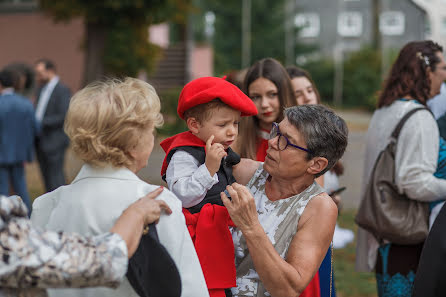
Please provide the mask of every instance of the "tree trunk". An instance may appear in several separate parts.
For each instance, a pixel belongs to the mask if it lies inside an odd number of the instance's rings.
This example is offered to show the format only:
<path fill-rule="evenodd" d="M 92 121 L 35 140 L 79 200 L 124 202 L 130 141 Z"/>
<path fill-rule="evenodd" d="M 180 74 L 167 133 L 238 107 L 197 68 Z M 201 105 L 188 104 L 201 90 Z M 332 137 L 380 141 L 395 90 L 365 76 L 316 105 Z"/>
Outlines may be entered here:
<path fill-rule="evenodd" d="M 104 25 L 87 22 L 85 26 L 86 30 L 85 51 L 86 56 L 85 57 L 84 78 L 83 81 L 84 85 L 85 85 L 95 80 L 103 78 L 105 72 L 103 58 L 105 46 L 106 32 L 106 28 Z"/>
<path fill-rule="evenodd" d="M 242 0 L 242 21 L 241 19 L 242 27 L 242 53 L 241 68 L 248 68 L 251 64 L 251 9 L 252 11 L 251 4 L 251 0 Z"/>
<path fill-rule="evenodd" d="M 379 28 L 379 22 L 381 10 L 381 0 L 373 0 L 372 3 L 373 26 L 372 33 L 372 45 L 373 49 L 378 50 L 380 50 L 382 45 L 381 42 L 381 36 Z"/>
<path fill-rule="evenodd" d="M 296 16 L 295 9 L 295 5 L 296 1 L 292 0 L 285 0 L 284 9 L 284 14 L 285 48 L 285 65 L 292 65 L 296 63 L 296 57 L 294 52 L 295 46 L 295 42 L 297 37 L 294 22 L 295 14 Z"/>

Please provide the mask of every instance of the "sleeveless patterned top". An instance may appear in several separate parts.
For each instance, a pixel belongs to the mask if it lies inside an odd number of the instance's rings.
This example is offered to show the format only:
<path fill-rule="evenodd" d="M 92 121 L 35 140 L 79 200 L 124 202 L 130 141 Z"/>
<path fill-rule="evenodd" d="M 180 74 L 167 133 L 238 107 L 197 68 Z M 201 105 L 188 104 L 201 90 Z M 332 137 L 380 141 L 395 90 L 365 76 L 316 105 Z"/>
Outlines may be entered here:
<path fill-rule="evenodd" d="M 276 250 L 282 258 L 286 257 L 289 245 L 297 230 L 298 222 L 308 202 L 314 197 L 324 192 L 323 188 L 314 181 L 309 187 L 299 194 L 288 198 L 275 201 L 270 201 L 265 193 L 265 184 L 269 174 L 263 168 L 263 162 L 257 170 L 247 185 L 255 200 L 259 221 L 268 237 Z M 237 287 L 232 289 L 233 297 L 252 296 L 260 297 L 267 296 L 271 296 L 263 286 L 256 271 L 248 250 L 246 242 L 240 230 L 234 228 L 232 232 L 235 250 L 235 256 L 237 276 Z"/>

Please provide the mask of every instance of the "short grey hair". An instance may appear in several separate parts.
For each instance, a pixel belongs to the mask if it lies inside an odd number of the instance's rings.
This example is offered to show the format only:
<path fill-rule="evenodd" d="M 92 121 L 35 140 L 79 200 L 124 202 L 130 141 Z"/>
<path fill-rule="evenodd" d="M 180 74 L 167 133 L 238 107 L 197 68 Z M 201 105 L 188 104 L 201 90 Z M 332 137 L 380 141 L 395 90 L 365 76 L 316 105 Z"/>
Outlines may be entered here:
<path fill-rule="evenodd" d="M 286 118 L 303 136 L 308 149 L 310 151 L 307 155 L 308 160 L 317 157 L 325 157 L 328 161 L 328 166 L 314 177 L 319 177 L 332 168 L 337 161 L 343 156 L 348 142 L 348 129 L 344 120 L 333 112 L 334 111 L 322 105 L 302 105 L 290 107 L 285 109 L 284 114 Z"/>

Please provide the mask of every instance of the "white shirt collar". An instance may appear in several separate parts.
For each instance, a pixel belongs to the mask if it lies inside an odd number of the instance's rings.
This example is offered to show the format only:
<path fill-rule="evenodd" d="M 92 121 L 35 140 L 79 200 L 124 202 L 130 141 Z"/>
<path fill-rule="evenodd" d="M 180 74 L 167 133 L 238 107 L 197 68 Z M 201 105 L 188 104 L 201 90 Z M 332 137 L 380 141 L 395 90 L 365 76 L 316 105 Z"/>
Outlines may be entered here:
<path fill-rule="evenodd" d="M 51 88 L 55 88 L 54 87 L 59 81 L 59 75 L 58 77 L 57 75 L 53 77 L 45 86 L 45 87 L 50 88 L 51 85 Z"/>
<path fill-rule="evenodd" d="M 103 167 L 94 167 L 88 164 L 84 164 L 76 177 L 73 182 L 74 184 L 80 180 L 87 178 L 111 178 L 123 180 L 140 180 L 138 176 L 127 168 L 123 167 L 117 168 L 110 165 Z"/>
<path fill-rule="evenodd" d="M 59 81 L 59 77 L 58 76 L 54 76 L 42 89 L 40 95 L 39 100 L 37 104 L 35 113 L 36 119 L 40 122 L 42 122 L 47 106 L 48 103 L 52 93 L 55 87 Z"/>

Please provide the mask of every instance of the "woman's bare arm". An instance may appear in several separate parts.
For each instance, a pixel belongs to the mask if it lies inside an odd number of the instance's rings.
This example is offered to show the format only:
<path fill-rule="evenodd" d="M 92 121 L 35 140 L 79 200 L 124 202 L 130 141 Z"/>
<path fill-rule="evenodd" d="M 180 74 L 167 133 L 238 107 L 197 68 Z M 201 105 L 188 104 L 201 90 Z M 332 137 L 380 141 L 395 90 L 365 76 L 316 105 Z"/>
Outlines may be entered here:
<path fill-rule="evenodd" d="M 246 158 L 241 158 L 241 161 L 233 167 L 233 175 L 236 180 L 238 184 L 246 185 L 252 177 L 260 165 L 261 162 Z"/>

